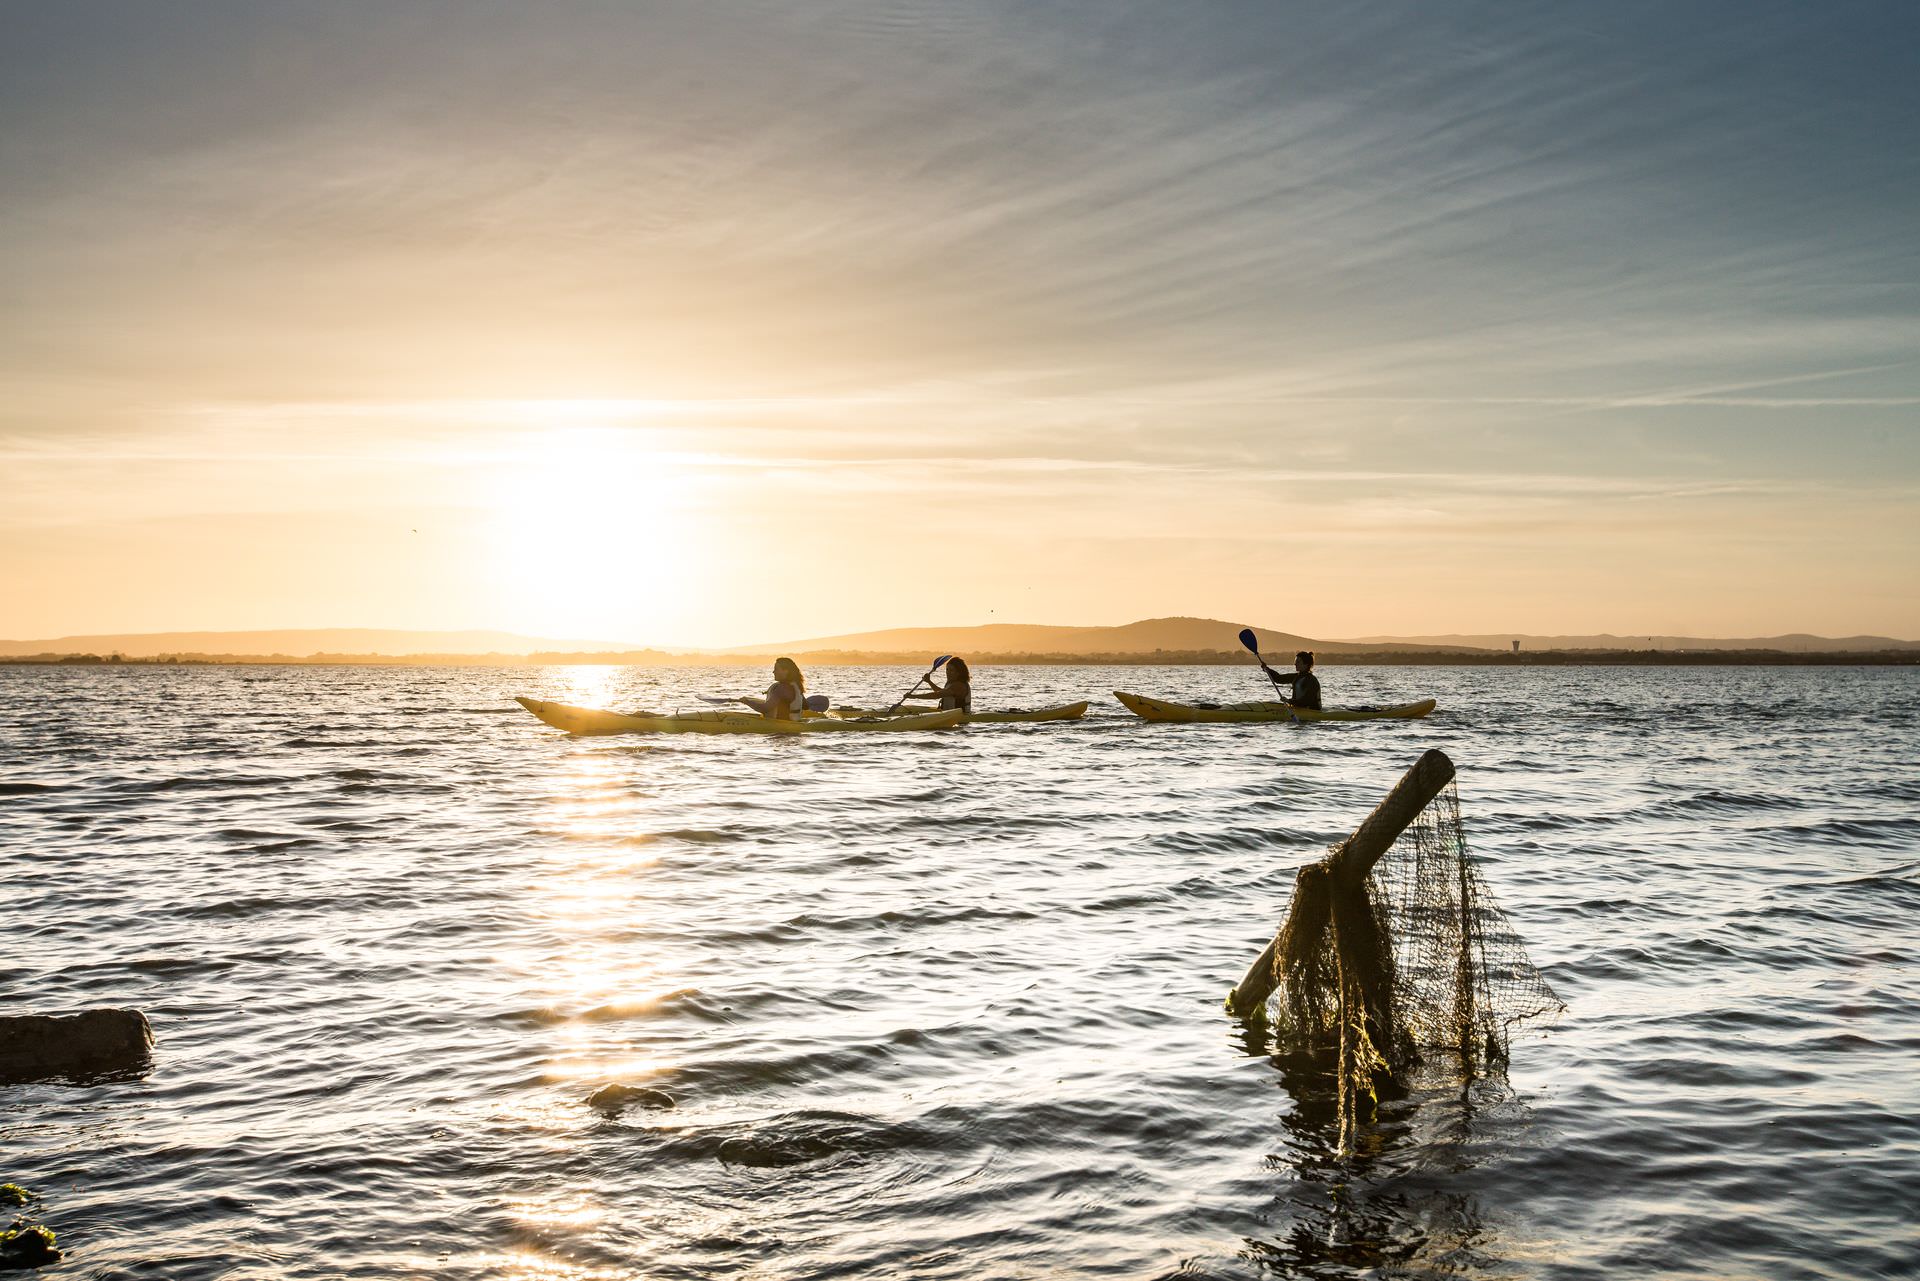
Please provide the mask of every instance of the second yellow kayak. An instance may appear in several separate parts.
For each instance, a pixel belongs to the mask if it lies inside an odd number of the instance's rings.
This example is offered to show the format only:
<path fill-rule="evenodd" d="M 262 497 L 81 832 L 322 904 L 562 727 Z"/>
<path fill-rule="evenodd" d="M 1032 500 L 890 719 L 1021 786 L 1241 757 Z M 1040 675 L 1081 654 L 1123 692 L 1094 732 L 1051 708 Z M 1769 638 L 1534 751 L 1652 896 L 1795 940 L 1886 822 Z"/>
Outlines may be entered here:
<path fill-rule="evenodd" d="M 1436 701 L 1430 698 L 1407 704 L 1386 707 L 1303 709 L 1277 702 L 1252 702 L 1220 705 L 1214 704 L 1187 705 L 1114 690 L 1114 696 L 1130 710 L 1150 721 L 1181 722 L 1357 721 L 1379 719 L 1407 719 L 1423 717 L 1435 710 Z"/>

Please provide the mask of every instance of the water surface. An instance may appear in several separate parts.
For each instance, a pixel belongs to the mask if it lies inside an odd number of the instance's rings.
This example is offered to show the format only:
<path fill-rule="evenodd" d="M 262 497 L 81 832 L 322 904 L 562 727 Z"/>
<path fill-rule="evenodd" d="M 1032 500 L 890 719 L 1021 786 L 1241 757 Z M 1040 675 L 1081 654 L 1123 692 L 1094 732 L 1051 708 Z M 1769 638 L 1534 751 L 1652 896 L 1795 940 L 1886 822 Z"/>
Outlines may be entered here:
<path fill-rule="evenodd" d="M 158 1041 L 154 1071 L 137 1082 L 0 1087 L 0 1176 L 36 1187 L 69 1255 L 48 1277 L 703 1277 L 1902 1276 L 1920 1263 L 1920 672 L 1895 669 L 1324 669 L 1329 702 L 1441 700 L 1428 721 L 1355 725 L 1146 726 L 1105 696 L 1113 687 L 1190 699 L 1260 696 L 1245 668 L 979 669 L 981 703 L 1097 702 L 1085 722 L 907 735 L 567 738 L 515 708 L 514 693 L 614 707 L 697 707 L 693 695 L 754 684 L 741 670 L 388 668 L 40 669 L 0 668 L 0 1012 L 127 1004 L 148 1012 Z M 1569 1009 L 1548 1033 L 1517 1039 L 1507 1090 L 1425 1095 L 1389 1110 L 1349 1158 L 1285 1083 L 1261 1035 L 1226 1017 L 1220 1000 L 1278 923 L 1296 867 L 1349 830 L 1423 749 L 1453 756 L 1469 841 L 1486 877 Z M 817 669 L 812 686 L 845 702 L 891 701 L 912 671 Z M 603 1115 L 582 1100 L 612 1081 L 664 1090 L 678 1106 Z"/>

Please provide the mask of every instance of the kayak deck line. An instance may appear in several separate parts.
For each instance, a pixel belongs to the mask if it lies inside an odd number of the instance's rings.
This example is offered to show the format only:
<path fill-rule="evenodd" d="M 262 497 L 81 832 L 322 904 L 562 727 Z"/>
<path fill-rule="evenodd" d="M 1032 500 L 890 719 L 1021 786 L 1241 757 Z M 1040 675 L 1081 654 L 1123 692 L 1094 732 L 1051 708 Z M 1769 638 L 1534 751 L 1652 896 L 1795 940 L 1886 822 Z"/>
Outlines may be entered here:
<path fill-rule="evenodd" d="M 1233 723 L 1329 721 L 1344 722 L 1386 719 L 1413 719 L 1426 716 L 1435 710 L 1438 702 L 1430 698 L 1406 704 L 1382 707 L 1305 709 L 1278 702 L 1254 702 L 1231 704 L 1202 703 L 1190 705 L 1114 690 L 1115 698 L 1129 710 L 1149 721 L 1173 723 Z"/>
<path fill-rule="evenodd" d="M 1004 723 L 1034 723 L 1078 719 L 1084 716 L 1091 704 L 1088 700 L 1054 707 L 1029 710 L 1018 709 L 962 713 L 961 724 Z M 890 717 L 931 714 L 939 709 L 924 704 L 904 706 L 897 711 L 885 709 L 837 708 L 827 714 L 839 717 Z"/>
<path fill-rule="evenodd" d="M 842 732 L 902 732 L 951 728 L 960 725 L 964 714 L 956 710 L 919 715 L 859 720 L 810 717 L 800 720 L 771 720 L 750 712 L 716 711 L 653 716 L 638 716 L 516 696 L 515 701 L 547 725 L 576 735 L 593 736 L 640 732 L 785 735 Z"/>

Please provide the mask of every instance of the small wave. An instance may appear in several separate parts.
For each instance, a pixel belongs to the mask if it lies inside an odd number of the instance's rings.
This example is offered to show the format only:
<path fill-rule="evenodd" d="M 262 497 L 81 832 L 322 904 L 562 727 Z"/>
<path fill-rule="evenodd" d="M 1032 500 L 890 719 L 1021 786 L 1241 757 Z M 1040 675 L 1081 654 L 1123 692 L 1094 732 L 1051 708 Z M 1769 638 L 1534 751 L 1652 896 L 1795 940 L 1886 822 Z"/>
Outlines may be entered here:
<path fill-rule="evenodd" d="M 274 842 L 261 843 L 250 846 L 239 852 L 252 855 L 273 854 L 320 844 L 320 842 L 312 838 L 300 837 Z"/>
<path fill-rule="evenodd" d="M 186 905 L 175 909 L 175 914 L 183 919 L 206 920 L 234 920 L 282 912 L 293 912 L 341 905 L 346 900 L 334 899 L 296 899 L 283 896 L 253 896 L 219 900 L 207 903 Z"/>
<path fill-rule="evenodd" d="M 282 746 L 290 748 L 354 749 L 385 749 L 391 747 L 391 740 L 376 739 L 360 740 L 334 739 L 318 739 L 306 737 L 297 737 L 285 741 Z"/>
<path fill-rule="evenodd" d="M 1130 911 L 1152 907 L 1164 904 L 1177 896 L 1174 891 L 1156 890 L 1130 893 L 1111 896 L 1086 903 L 1077 909 L 1081 912 L 1088 915 Z"/>
<path fill-rule="evenodd" d="M 1005 840 L 1017 835 L 1038 835 L 1076 827 L 1084 821 L 1082 817 L 1068 814 L 1014 815 L 1002 811 L 969 817 L 957 823 L 952 817 L 942 815 L 933 824 L 939 832 L 978 830 L 997 840 Z M 920 827 L 924 820 L 924 813 L 915 816 L 911 826 Z"/>
<path fill-rule="evenodd" d="M 1794 795 L 1784 790 L 1777 793 L 1755 792 L 1737 792 L 1709 789 L 1684 796 L 1673 797 L 1647 807 L 1645 813 L 1690 816 L 1712 815 L 1725 816 L 1797 809 L 1802 808 L 1802 802 Z"/>
<path fill-rule="evenodd" d="M 174 776 L 151 780 L 125 779 L 107 785 L 103 791 L 149 793 L 182 790 L 216 790 L 253 787 L 264 788 L 284 787 L 300 780 L 289 776 L 277 775 L 224 775 Z"/>
<path fill-rule="evenodd" d="M 1623 1076 L 1699 1088 L 1717 1088 L 1729 1090 L 1771 1090 L 1815 1085 L 1822 1079 L 1819 1073 L 1787 1067 L 1773 1061 L 1740 1063 L 1711 1046 L 1699 1046 L 1698 1053 L 1685 1057 L 1622 1057 L 1618 1069 Z"/>
<path fill-rule="evenodd" d="M 1828 883 L 1817 887 L 1827 889 L 1865 891 L 1920 905 L 1920 882 L 1910 877 L 1875 873 Z"/>
<path fill-rule="evenodd" d="M 1920 861 L 1911 861 L 1845 878 L 1830 880 L 1807 880 L 1794 882 L 1783 888 L 1796 889 L 1847 888 L 1847 887 L 1896 888 L 1903 890 L 1920 889 Z"/>
<path fill-rule="evenodd" d="M 686 1010 L 719 1021 L 726 1021 L 726 1015 L 704 997 L 700 989 L 689 987 L 658 996 L 631 1001 L 613 1002 L 573 1014 L 550 1006 L 510 1012 L 497 1016 L 500 1021 L 527 1025 L 552 1026 L 574 1022 L 597 1023 L 654 1017 Z"/>
<path fill-rule="evenodd" d="M 1178 830 L 1155 834 L 1150 841 L 1155 848 L 1175 853 L 1200 853 L 1270 851 L 1281 845 L 1285 837 L 1262 826 L 1224 827 L 1211 831 Z M 1310 847 L 1315 843 L 1307 840 L 1304 845 Z"/>
<path fill-rule="evenodd" d="M 1878 819 L 1833 819 L 1820 822 L 1785 826 L 1770 832 L 1770 839 L 1796 839 L 1862 845 L 1890 845 L 1909 846 L 1920 829 L 1920 820 L 1909 817 Z"/>
<path fill-rule="evenodd" d="M 21 795 L 31 795 L 55 792 L 63 789 L 59 785 L 18 782 L 0 782 L 0 796 Z"/>
<path fill-rule="evenodd" d="M 1616 827 L 1621 817 L 1616 813 L 1603 813 L 1583 814 L 1558 811 L 1488 817 L 1489 828 L 1498 823 L 1505 823 L 1525 832 L 1551 832 L 1580 827 Z"/>
<path fill-rule="evenodd" d="M 893 1058 L 897 1052 L 891 1036 L 875 1041 L 827 1046 L 759 1057 L 737 1055 L 682 1065 L 661 1078 L 661 1083 L 677 1094 L 700 1096 L 742 1094 L 768 1087 L 857 1078 Z"/>
<path fill-rule="evenodd" d="M 924 927 L 991 920 L 1016 921 L 1033 919 L 1039 914 L 1024 908 L 998 908 L 982 905 L 971 905 L 966 907 L 889 909 L 878 912 L 834 917 L 809 912 L 790 919 L 784 924 L 791 927 L 843 930 L 898 926 Z"/>
<path fill-rule="evenodd" d="M 140 972 L 173 976 L 214 973 L 233 968 L 234 962 L 228 959 L 219 958 L 154 956 L 134 958 L 123 963 L 124 968 Z"/>
<path fill-rule="evenodd" d="M 1910 802 L 1920 801 L 1920 780 L 1908 780 L 1882 777 L 1847 790 L 1851 794 L 1874 799 L 1885 799 Z"/>
<path fill-rule="evenodd" d="M 215 830 L 212 834 L 222 839 L 235 842 L 273 842 L 292 843 L 309 842 L 314 839 L 296 834 L 243 828 L 221 828 Z"/>
<path fill-rule="evenodd" d="M 1764 1006 L 1738 1006 L 1701 1011 L 1691 1016 L 1691 1029 L 1699 1034 L 1722 1032 L 1737 1034 L 1748 1034 L 1759 1031 L 1776 1032 L 1803 1027 L 1807 1020 L 1802 1013 Z"/>
<path fill-rule="evenodd" d="M 662 831 L 623 833 L 592 830 L 564 829 L 542 829 L 539 835 L 566 840 L 623 845 L 642 846 L 671 841 L 700 845 L 717 844 L 739 839 L 751 833 L 751 829 L 720 830 L 716 829 L 682 828 Z"/>

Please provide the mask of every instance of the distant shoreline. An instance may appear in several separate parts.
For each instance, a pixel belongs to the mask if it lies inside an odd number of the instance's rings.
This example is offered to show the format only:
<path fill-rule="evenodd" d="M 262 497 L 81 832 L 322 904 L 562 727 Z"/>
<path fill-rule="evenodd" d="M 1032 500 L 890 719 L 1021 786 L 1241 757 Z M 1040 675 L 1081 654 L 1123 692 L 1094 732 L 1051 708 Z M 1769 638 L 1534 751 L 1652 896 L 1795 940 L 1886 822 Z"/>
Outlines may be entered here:
<path fill-rule="evenodd" d="M 207 654 L 184 654 L 141 657 L 88 654 L 48 654 L 0 658 L 1 667 L 364 666 L 539 667 L 548 666 L 762 667 L 770 660 L 760 655 L 687 655 L 650 651 L 510 654 L 318 654 L 307 656 Z M 1774 650 L 1540 650 L 1515 652 L 1438 650 L 1325 654 L 1320 667 L 1405 666 L 1561 667 L 1565 666 L 1920 666 L 1920 650 L 1797 652 Z M 978 666 L 1253 666 L 1245 653 L 1218 651 L 1158 651 L 1149 653 L 1077 654 L 969 654 L 969 662 Z M 920 666 L 928 660 L 925 654 L 842 651 L 792 654 L 804 666 Z"/>

